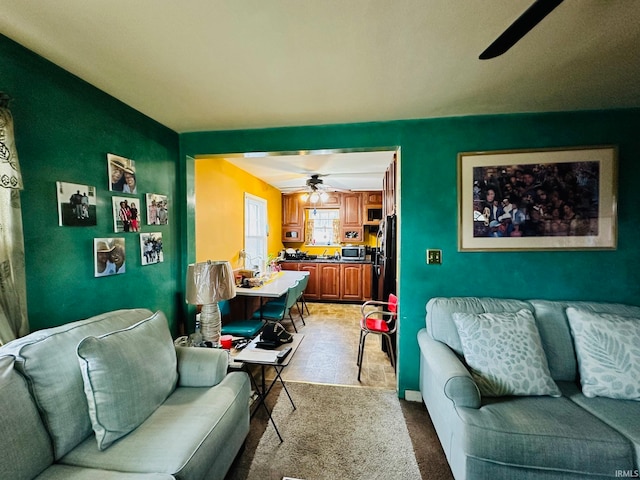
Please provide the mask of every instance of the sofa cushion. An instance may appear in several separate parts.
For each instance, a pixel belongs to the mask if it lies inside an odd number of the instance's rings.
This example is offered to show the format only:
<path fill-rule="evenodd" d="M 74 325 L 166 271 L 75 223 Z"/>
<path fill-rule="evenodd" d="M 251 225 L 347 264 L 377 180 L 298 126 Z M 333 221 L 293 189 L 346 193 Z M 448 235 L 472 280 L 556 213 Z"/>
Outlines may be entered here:
<path fill-rule="evenodd" d="M 128 473 L 120 471 L 112 471 L 71 466 L 66 465 L 54 464 L 33 480 L 175 480 L 175 477 L 167 474 L 152 474 Z"/>
<path fill-rule="evenodd" d="M 612 303 L 577 301 L 553 301 L 536 299 L 529 301 L 534 308 L 534 312 L 540 334 L 546 354 L 551 374 L 556 381 L 575 381 L 578 377 L 578 368 L 571 334 L 566 312 L 567 307 L 573 307 L 597 313 L 609 313 L 630 316 L 640 316 L 640 307 L 628 305 Z"/>
<path fill-rule="evenodd" d="M 160 406 L 175 388 L 177 381 L 177 363 L 175 350 L 164 313 L 158 312 L 150 317 L 130 327 L 97 337 L 91 336 L 87 337 L 80 342 L 77 348 L 92 425 L 100 450 L 105 449 L 118 439 L 132 431 Z"/>
<path fill-rule="evenodd" d="M 560 392 L 550 375 L 545 355 L 533 315 L 529 310 L 524 309 L 514 313 L 485 313 L 481 314 L 463 313 L 454 313 L 453 316 L 463 348 L 464 357 L 483 396 L 525 395 L 546 395 L 559 396 Z"/>
<path fill-rule="evenodd" d="M 47 468 L 53 461 L 53 455 L 51 443 L 27 388 L 24 378 L 14 370 L 14 357 L 10 356 L 0 357 L 0 478 L 16 480 L 31 479 Z"/>
<path fill-rule="evenodd" d="M 180 479 L 224 478 L 225 474 L 243 443 L 249 430 L 249 409 L 250 381 L 246 372 L 231 372 L 217 386 L 210 388 L 181 387 L 176 389 L 162 405 L 139 427 L 107 449 L 100 452 L 92 438 L 86 440 L 59 461 L 64 464 L 140 473 L 154 472 L 171 474 Z"/>
<path fill-rule="evenodd" d="M 597 396 L 640 401 L 640 353 L 638 349 L 640 345 L 640 319 L 605 313 L 594 313 L 570 307 L 566 310 L 573 335 L 580 373 L 580 379 L 584 396 L 592 398 Z"/>
<path fill-rule="evenodd" d="M 469 297 L 434 297 L 427 302 L 426 309 L 426 328 L 431 337 L 449 346 L 459 355 L 463 355 L 462 345 L 455 325 L 452 318 L 452 313 L 485 313 L 516 312 L 522 309 L 527 309 L 533 311 L 533 307 L 528 303 L 524 301 L 512 299 Z"/>
<path fill-rule="evenodd" d="M 24 376 L 45 425 L 53 441 L 54 458 L 58 459 L 74 447 L 92 433 L 91 423 L 83 387 L 83 381 L 76 354 L 76 347 L 83 338 L 89 335 L 98 335 L 124 328 L 152 315 L 151 310 L 141 309 L 112 311 L 83 320 L 44 330 L 38 331 L 4 345 L 2 351 L 16 356 L 15 368 Z"/>
<path fill-rule="evenodd" d="M 640 402 L 628 400 L 620 400 L 603 397 L 588 398 L 583 395 L 575 382 L 561 382 L 559 385 L 564 395 L 575 403 L 613 428 L 627 438 L 631 443 L 635 451 L 635 458 L 640 460 Z"/>
<path fill-rule="evenodd" d="M 534 397 L 507 397 L 486 399 L 486 403 L 479 409 L 460 408 L 455 410 L 462 424 L 457 430 L 459 449 L 476 465 L 482 462 L 495 466 L 515 467 L 508 476 L 503 474 L 500 478 L 548 478 L 562 478 L 561 471 L 571 478 L 613 478 L 616 470 L 634 469 L 634 453 L 631 445 L 624 436 L 565 397 L 554 398 L 538 396 Z M 478 478 L 499 478 L 495 475 L 489 477 L 473 477 Z M 538 474 L 526 476 L 527 471 Z"/>

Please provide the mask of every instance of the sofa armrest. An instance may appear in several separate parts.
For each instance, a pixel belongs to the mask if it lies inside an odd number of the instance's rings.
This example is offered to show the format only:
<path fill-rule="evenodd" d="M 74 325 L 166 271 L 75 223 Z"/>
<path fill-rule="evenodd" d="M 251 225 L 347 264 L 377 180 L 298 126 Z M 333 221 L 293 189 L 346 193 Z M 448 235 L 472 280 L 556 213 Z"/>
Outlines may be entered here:
<path fill-rule="evenodd" d="M 216 385 L 224 379 L 227 373 L 229 353 L 225 350 L 208 348 L 188 347 L 176 347 L 177 361 L 179 378 L 178 382 L 178 386 L 183 387 L 211 387 Z"/>
<path fill-rule="evenodd" d="M 426 374 L 432 377 L 429 383 L 441 389 L 445 396 L 453 402 L 456 407 L 465 407 L 478 409 L 481 405 L 481 394 L 469 371 L 453 350 L 443 343 L 432 339 L 424 328 L 419 332 L 418 337 L 422 357 L 428 370 Z"/>

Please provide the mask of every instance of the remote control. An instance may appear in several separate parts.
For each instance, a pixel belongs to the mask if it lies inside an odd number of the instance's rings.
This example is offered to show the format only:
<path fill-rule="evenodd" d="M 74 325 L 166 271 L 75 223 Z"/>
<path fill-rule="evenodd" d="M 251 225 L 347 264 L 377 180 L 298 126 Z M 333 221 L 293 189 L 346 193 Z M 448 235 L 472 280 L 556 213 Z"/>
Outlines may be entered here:
<path fill-rule="evenodd" d="M 277 354 L 277 363 L 282 363 L 287 356 L 288 356 L 292 349 L 291 347 L 286 347 Z"/>

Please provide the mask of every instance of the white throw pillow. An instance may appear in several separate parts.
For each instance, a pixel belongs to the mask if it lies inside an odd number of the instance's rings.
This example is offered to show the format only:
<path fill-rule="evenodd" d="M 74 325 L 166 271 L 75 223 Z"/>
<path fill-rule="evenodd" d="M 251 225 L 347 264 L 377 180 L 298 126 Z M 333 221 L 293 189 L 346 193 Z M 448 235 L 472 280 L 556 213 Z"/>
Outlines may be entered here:
<path fill-rule="evenodd" d="M 532 312 L 524 309 L 517 312 L 491 313 L 474 314 L 470 313 L 453 313 L 453 319 L 459 334 L 465 359 L 482 395 L 492 397 L 512 395 L 527 396 L 549 395 L 560 396 L 561 392 L 551 377 L 538 330 Z"/>
<path fill-rule="evenodd" d="M 587 397 L 600 396 L 621 399 L 640 401 L 640 319 L 605 313 L 595 313 L 570 307 L 566 311 L 573 337 L 578 363 L 583 394 Z"/>
<path fill-rule="evenodd" d="M 157 311 L 154 315 L 126 329 L 120 330 L 97 337 L 89 336 L 80 342 L 77 349 L 92 425 L 100 450 L 105 449 L 118 439 L 134 430 L 165 401 L 175 388 L 177 381 L 177 357 L 165 315 Z"/>

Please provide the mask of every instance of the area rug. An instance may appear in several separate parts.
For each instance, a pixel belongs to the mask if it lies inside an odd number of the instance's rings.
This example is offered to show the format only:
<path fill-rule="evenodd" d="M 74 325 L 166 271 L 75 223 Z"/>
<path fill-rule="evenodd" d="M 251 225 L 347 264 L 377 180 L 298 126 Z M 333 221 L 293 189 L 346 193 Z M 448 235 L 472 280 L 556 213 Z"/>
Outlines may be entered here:
<path fill-rule="evenodd" d="M 420 473 L 396 392 L 380 389 L 288 382 L 287 387 L 296 405 L 294 411 L 285 391 L 281 392 L 272 413 L 284 441 L 281 443 L 270 423 L 260 440 L 251 465 L 248 478 L 252 480 L 279 479 L 290 477 L 307 480 L 322 479 L 421 479 Z"/>

